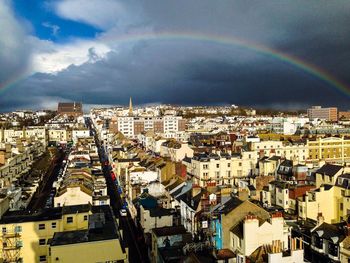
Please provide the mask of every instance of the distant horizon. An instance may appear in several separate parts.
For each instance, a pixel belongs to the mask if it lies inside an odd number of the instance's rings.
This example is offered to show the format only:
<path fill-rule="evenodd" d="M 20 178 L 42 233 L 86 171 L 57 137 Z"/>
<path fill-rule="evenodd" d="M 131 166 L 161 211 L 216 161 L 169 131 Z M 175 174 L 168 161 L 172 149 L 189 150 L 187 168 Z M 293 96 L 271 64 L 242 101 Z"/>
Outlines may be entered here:
<path fill-rule="evenodd" d="M 334 105 L 322 105 L 318 104 L 308 106 L 305 108 L 287 108 L 277 107 L 275 108 L 261 105 L 256 107 L 252 106 L 248 106 L 235 104 L 223 104 L 225 103 L 217 104 L 194 104 L 190 105 L 182 104 L 158 103 L 152 103 L 138 104 L 133 102 L 133 108 L 140 108 L 161 106 L 182 107 L 231 107 L 234 105 L 240 108 L 246 109 L 263 110 L 267 110 L 283 112 L 295 112 L 302 111 L 303 113 L 307 113 L 307 109 L 313 106 L 321 106 L 322 108 L 333 107 L 338 108 L 338 111 L 350 111 L 349 109 L 345 109 L 338 107 Z M 84 114 L 89 112 L 93 108 L 108 108 L 121 107 L 126 108 L 130 105 L 126 104 L 117 104 L 113 105 L 107 104 L 86 104 L 82 103 L 83 109 Z M 39 111 L 44 110 L 53 111 L 57 111 L 58 101 L 56 107 L 32 109 L 28 108 L 20 108 L 10 111 L 0 111 L 1 114 L 9 113 L 17 111 Z M 77 101 L 70 101 L 63 101 L 69 103 L 78 102 Z M 87 109 L 86 108 L 87 105 L 89 105 Z"/>

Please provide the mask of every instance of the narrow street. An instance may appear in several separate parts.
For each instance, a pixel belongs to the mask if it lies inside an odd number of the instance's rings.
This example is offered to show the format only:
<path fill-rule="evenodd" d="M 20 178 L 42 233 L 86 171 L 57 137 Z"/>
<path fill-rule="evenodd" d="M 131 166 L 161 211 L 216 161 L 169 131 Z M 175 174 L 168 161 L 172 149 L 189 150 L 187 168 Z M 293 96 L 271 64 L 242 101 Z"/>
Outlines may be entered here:
<path fill-rule="evenodd" d="M 47 200 L 49 198 L 50 192 L 52 188 L 53 182 L 57 179 L 59 171 L 62 165 L 62 161 L 63 161 L 66 155 L 66 154 L 63 150 L 59 150 L 59 151 L 56 157 L 53 161 L 54 162 L 53 166 L 45 175 L 42 182 L 40 184 L 32 199 L 27 208 L 27 210 L 36 210 L 44 207 Z"/>
<path fill-rule="evenodd" d="M 119 212 L 122 207 L 122 200 L 117 190 L 117 188 L 110 175 L 111 169 L 111 165 L 105 163 L 108 159 L 108 158 L 103 147 L 101 147 L 101 143 L 98 138 L 96 132 L 92 126 L 91 120 L 87 118 L 87 126 L 92 130 L 95 135 L 96 146 L 98 147 L 99 151 L 99 155 L 102 166 L 103 172 L 105 176 L 112 209 L 116 218 L 119 218 L 119 226 L 123 231 L 123 236 L 129 250 L 129 262 L 142 263 L 148 263 L 147 248 L 143 240 L 142 235 L 137 229 L 131 217 L 129 211 L 127 216 L 125 217 L 120 216 L 120 212 Z"/>

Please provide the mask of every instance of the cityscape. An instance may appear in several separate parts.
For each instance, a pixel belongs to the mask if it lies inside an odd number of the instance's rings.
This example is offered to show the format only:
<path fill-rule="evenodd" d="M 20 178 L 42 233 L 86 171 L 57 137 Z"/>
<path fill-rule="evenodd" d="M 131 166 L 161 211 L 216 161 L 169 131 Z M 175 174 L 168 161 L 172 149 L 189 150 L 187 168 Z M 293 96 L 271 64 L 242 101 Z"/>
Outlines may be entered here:
<path fill-rule="evenodd" d="M 288 263 L 311 262 L 350 263 L 350 51 L 350 2 L 346 0 L 332 1 L 314 0 L 272 1 L 151 0 L 147 1 L 92 0 L 0 0 L 0 263 L 238 263 Z"/>

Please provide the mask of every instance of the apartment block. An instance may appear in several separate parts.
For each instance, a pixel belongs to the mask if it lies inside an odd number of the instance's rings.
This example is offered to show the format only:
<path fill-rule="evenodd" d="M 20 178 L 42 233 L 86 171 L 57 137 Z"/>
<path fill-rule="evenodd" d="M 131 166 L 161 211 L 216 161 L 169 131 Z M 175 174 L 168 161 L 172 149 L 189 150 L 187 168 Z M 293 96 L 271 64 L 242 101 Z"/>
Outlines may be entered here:
<path fill-rule="evenodd" d="M 213 153 L 211 154 L 196 154 L 191 158 L 187 157 L 183 159 L 183 164 L 186 166 L 187 174 L 189 177 L 193 178 L 194 183 L 202 187 L 208 184 L 215 183 L 218 185 L 222 185 L 226 184 L 233 185 L 236 179 L 249 176 L 255 169 L 257 158 L 254 153 L 250 153 L 246 155 L 236 154 L 229 155 L 231 154 L 222 153 L 218 154 Z"/>
<path fill-rule="evenodd" d="M 307 147 L 309 151 L 309 155 L 308 160 L 316 160 L 335 161 L 343 163 L 345 161 L 350 159 L 350 138 L 343 136 L 341 137 L 333 137 L 319 138 L 312 140 L 307 140 Z"/>
<path fill-rule="evenodd" d="M 338 109 L 335 107 L 323 108 L 320 106 L 313 106 L 312 108 L 308 109 L 307 110 L 308 117 L 312 120 L 315 119 L 322 119 L 330 121 L 337 121 L 338 119 Z"/>
<path fill-rule="evenodd" d="M 120 116 L 113 119 L 113 129 L 119 131 L 127 137 L 133 138 L 145 131 L 153 130 L 156 133 L 166 134 L 170 133 L 174 133 L 185 130 L 186 123 L 184 119 L 180 116 L 174 116 L 152 117 L 144 117 L 124 116 Z"/>

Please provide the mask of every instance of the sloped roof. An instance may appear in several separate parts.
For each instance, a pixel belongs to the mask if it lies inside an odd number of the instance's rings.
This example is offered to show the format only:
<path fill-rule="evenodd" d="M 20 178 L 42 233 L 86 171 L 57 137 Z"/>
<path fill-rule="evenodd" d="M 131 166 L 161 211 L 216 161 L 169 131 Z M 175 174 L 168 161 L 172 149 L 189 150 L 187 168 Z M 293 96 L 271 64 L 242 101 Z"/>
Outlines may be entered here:
<path fill-rule="evenodd" d="M 345 236 L 344 228 L 344 224 L 340 223 L 338 224 L 334 224 L 322 223 L 321 225 L 315 228 L 312 232 L 313 234 L 317 234 L 320 237 L 325 239 L 330 240 L 334 243 L 339 243 L 344 240 Z"/>
<path fill-rule="evenodd" d="M 316 171 L 316 173 L 323 174 L 330 176 L 335 176 L 343 167 L 339 165 L 327 164 L 326 164 L 321 167 L 321 168 Z"/>

